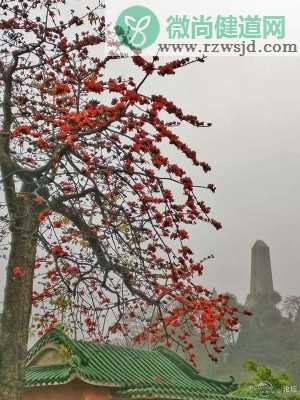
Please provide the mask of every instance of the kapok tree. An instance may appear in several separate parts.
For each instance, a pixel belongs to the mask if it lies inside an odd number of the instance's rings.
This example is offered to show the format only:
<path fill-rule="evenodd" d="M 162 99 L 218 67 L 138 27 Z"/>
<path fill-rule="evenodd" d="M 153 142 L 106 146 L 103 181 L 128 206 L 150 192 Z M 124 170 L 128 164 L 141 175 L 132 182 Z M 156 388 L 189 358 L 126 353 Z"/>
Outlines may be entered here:
<path fill-rule="evenodd" d="M 201 186 L 161 148 L 168 144 L 176 160 L 181 153 L 196 168 L 206 173 L 211 168 L 174 133 L 173 125 L 190 124 L 197 128 L 209 125 L 184 112 L 163 95 L 142 93 L 143 83 L 155 74 L 163 77 L 202 59 L 193 60 L 185 59 L 165 63 L 156 57 L 149 61 L 138 55 L 131 58 L 133 74 L 140 78 L 111 76 L 109 64 L 119 62 L 117 56 L 100 57 L 104 41 L 105 26 L 103 18 L 96 15 L 99 7 L 89 8 L 79 16 L 71 8 L 73 2 L 64 0 L 0 1 L 1 59 L 0 64 L 2 103 L 0 146 L 1 185 L 4 193 L 1 209 L 1 242 L 4 256 L 7 249 L 6 281 L 0 342 L 0 400 L 21 399 L 24 382 L 24 365 L 32 306 L 36 306 L 35 324 L 41 334 L 56 324 L 61 315 L 66 315 L 78 328 L 103 341 L 116 332 L 127 335 L 129 319 L 140 318 L 143 328 L 135 340 L 161 340 L 164 334 L 168 343 L 172 342 L 172 329 L 189 320 L 199 332 L 199 340 L 218 353 L 218 333 L 220 326 L 235 330 L 237 321 L 235 308 L 229 305 L 227 296 L 214 296 L 198 282 L 203 270 L 202 262 L 195 259 L 188 244 L 189 234 L 186 228 L 201 221 L 221 229 L 221 224 L 209 216 L 210 210 L 201 199 L 201 189 L 216 191 L 212 184 Z M 192 350 L 187 331 L 179 340 L 185 350 Z M 149 319 L 149 306 L 154 316 Z"/>

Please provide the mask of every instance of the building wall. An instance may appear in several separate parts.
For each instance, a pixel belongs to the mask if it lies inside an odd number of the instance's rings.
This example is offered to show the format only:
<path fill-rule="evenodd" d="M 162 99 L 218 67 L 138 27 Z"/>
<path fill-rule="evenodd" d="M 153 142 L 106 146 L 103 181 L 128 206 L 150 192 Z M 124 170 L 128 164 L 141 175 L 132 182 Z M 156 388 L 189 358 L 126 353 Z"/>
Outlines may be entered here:
<path fill-rule="evenodd" d="M 112 398 L 110 391 L 106 388 L 103 388 L 91 385 L 78 381 L 74 381 L 64 385 L 35 387 L 26 390 L 24 400 L 111 400 Z"/>

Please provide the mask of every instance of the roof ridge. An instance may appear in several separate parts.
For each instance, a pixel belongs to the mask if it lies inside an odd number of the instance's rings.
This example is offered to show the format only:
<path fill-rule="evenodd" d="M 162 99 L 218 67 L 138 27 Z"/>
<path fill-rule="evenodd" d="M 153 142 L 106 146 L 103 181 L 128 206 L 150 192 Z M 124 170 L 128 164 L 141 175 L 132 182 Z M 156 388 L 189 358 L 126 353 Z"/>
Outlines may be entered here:
<path fill-rule="evenodd" d="M 168 359 L 170 361 L 174 364 L 183 372 L 193 379 L 198 377 L 200 376 L 197 370 L 188 363 L 178 355 L 176 353 L 161 345 L 160 345 L 155 348 L 155 349 Z"/>
<path fill-rule="evenodd" d="M 206 376 L 200 375 L 198 371 L 186 361 L 176 353 L 165 347 L 160 345 L 155 348 L 164 356 L 172 362 L 183 372 L 187 374 L 191 378 L 196 380 L 200 380 L 213 383 L 217 383 L 223 385 L 228 386 L 228 389 L 234 389 L 236 385 L 234 377 L 230 376 L 230 380 L 226 381 L 217 380 Z"/>

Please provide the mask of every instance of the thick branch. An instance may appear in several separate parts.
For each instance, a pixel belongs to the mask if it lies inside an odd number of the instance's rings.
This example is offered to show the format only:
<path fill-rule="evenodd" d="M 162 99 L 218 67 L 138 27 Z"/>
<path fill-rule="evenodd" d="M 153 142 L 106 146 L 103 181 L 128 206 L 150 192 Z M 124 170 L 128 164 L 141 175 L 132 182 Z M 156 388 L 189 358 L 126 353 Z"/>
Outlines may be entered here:
<path fill-rule="evenodd" d="M 3 109 L 3 113 L 4 117 L 2 131 L 0 134 L 0 165 L 2 177 L 9 175 L 12 169 L 13 163 L 10 157 L 10 151 L 9 147 L 10 143 L 10 131 L 13 119 L 12 114 L 12 106 L 11 102 L 12 92 L 12 74 L 7 74 L 7 71 L 4 75 L 4 88 Z M 3 182 L 5 195 L 9 213 L 12 215 L 15 213 L 16 207 L 16 196 L 15 185 L 14 181 L 13 176 L 8 176 L 8 178 Z"/>
<path fill-rule="evenodd" d="M 158 301 L 148 296 L 142 291 L 133 286 L 130 278 L 130 274 L 127 268 L 118 263 L 108 260 L 98 238 L 93 234 L 92 234 L 89 226 L 79 214 L 69 207 L 66 206 L 61 202 L 57 200 L 54 200 L 49 204 L 51 209 L 67 218 L 79 229 L 84 240 L 88 242 L 90 247 L 93 251 L 97 259 L 99 265 L 106 271 L 110 271 L 115 273 L 121 277 L 124 283 L 132 295 L 136 296 L 144 300 L 150 305 L 158 305 Z"/>

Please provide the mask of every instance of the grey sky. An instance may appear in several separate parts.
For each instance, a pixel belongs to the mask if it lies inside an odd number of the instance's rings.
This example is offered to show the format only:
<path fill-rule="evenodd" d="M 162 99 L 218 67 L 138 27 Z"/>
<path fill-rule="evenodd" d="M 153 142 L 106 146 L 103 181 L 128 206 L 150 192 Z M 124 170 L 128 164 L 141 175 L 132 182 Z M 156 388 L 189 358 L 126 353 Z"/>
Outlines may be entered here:
<path fill-rule="evenodd" d="M 300 57 L 211 57 L 203 64 L 196 64 L 178 72 L 175 77 L 156 78 L 152 77 L 144 87 L 147 92 L 164 94 L 189 113 L 194 113 L 204 120 L 214 122 L 210 129 L 180 128 L 176 131 L 198 152 L 200 159 L 208 162 L 214 168 L 208 176 L 194 172 L 194 178 L 199 184 L 212 182 L 218 187 L 215 196 L 204 192 L 203 197 L 212 208 L 212 214 L 222 221 L 224 228 L 217 232 L 209 226 L 203 225 L 196 228 L 191 238 L 193 247 L 200 258 L 213 253 L 216 260 L 208 262 L 203 281 L 210 287 L 215 287 L 221 291 L 229 291 L 236 294 L 243 301 L 250 288 L 250 250 L 256 239 L 262 239 L 270 246 L 274 286 L 282 295 L 299 295 L 300 260 L 299 243 L 299 231 L 300 217 L 299 213 L 300 195 L 299 179 L 300 157 L 299 117 L 300 113 L 299 88 L 300 79 L 297 72 L 300 66 Z M 117 67 L 118 73 L 131 73 L 126 63 Z"/>
<path fill-rule="evenodd" d="M 300 116 L 299 81 L 300 57 L 211 57 L 203 64 L 197 64 L 182 70 L 175 77 L 153 78 L 145 88 L 148 92 L 165 94 L 188 112 L 199 115 L 201 119 L 213 122 L 213 127 L 208 129 L 186 128 L 180 131 L 182 135 L 194 149 L 198 151 L 201 159 L 209 162 L 214 169 L 207 177 L 201 174 L 194 177 L 204 183 L 213 182 L 217 187 L 216 195 L 204 194 L 207 203 L 213 207 L 212 213 L 222 221 L 224 228 L 218 232 L 206 225 L 202 225 L 194 231 L 192 238 L 193 246 L 201 258 L 212 253 L 217 257 L 207 265 L 204 282 L 220 290 L 234 292 L 242 300 L 249 291 L 250 259 L 250 248 L 257 238 L 263 239 L 270 247 L 275 289 L 284 295 L 292 294 L 299 295 L 299 267 L 300 263 L 299 236 L 300 216 L 299 212 L 300 196 L 299 177 L 300 157 L 299 114 Z M 0 293 L 3 292 L 3 277 L 0 283 Z M 114 74 L 120 67 L 114 64 Z M 127 69 L 124 63 L 119 73 Z"/>
<path fill-rule="evenodd" d="M 299 213 L 300 195 L 299 178 L 300 154 L 299 117 L 300 113 L 299 90 L 299 77 L 300 57 L 210 57 L 205 64 L 192 66 L 190 70 L 177 74 L 176 83 L 171 79 L 163 81 L 163 90 L 187 109 L 214 123 L 214 127 L 198 131 L 187 131 L 187 138 L 201 156 L 214 167 L 209 180 L 216 184 L 218 192 L 207 201 L 213 206 L 213 212 L 222 220 L 224 227 L 223 231 L 216 232 L 206 226 L 201 227 L 191 239 L 200 256 L 213 253 L 217 258 L 207 266 L 205 281 L 211 286 L 215 286 L 219 289 L 234 292 L 242 299 L 249 290 L 250 260 L 250 249 L 256 239 L 261 238 L 270 246 L 274 285 L 283 295 L 292 294 L 299 295 L 300 260 L 299 243 L 299 229 L 300 217 Z"/>

